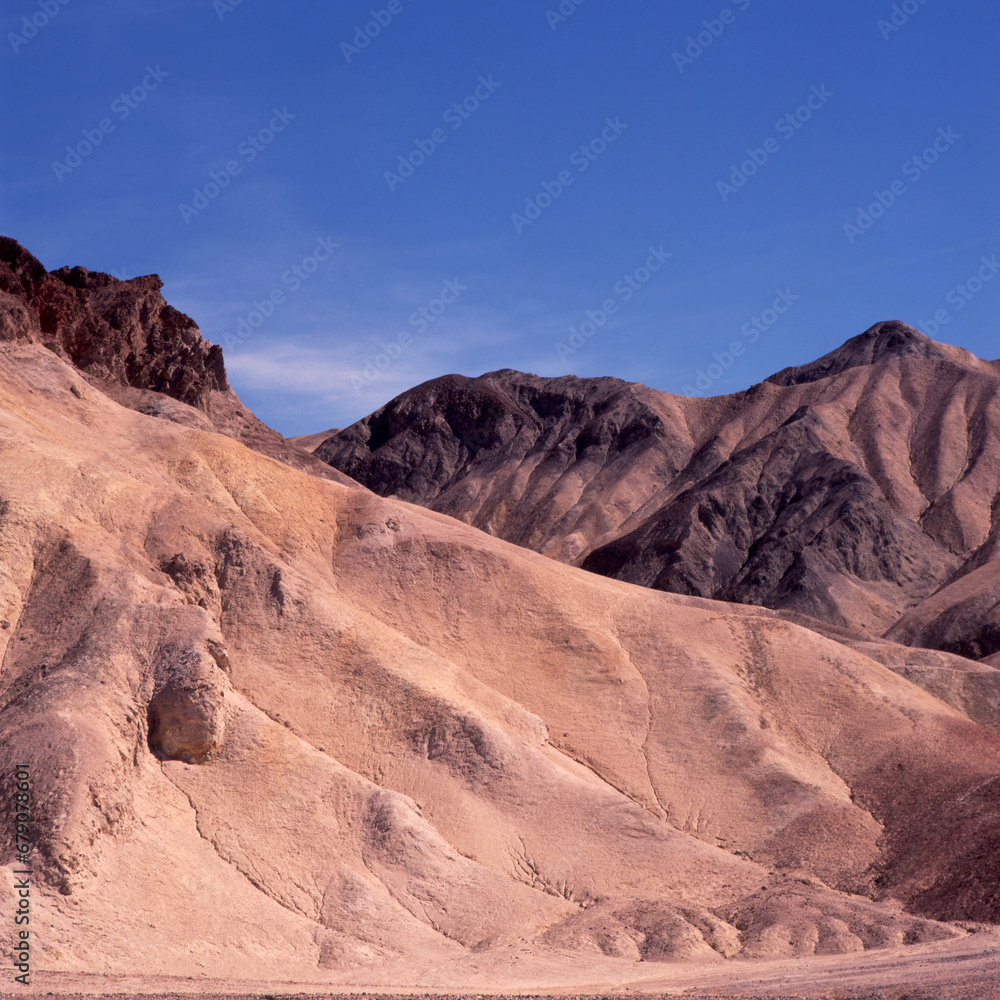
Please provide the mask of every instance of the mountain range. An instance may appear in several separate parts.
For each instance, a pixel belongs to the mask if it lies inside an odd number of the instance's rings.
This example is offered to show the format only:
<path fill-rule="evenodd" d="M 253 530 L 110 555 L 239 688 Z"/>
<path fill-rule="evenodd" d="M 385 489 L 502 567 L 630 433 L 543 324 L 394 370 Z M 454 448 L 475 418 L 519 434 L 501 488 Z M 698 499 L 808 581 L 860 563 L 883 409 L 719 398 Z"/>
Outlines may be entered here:
<path fill-rule="evenodd" d="M 937 343 L 902 323 L 884 321 L 811 364 L 787 369 L 743 392 L 707 399 L 679 397 L 614 379 L 542 378 L 506 370 L 474 378 L 450 375 L 419 385 L 352 426 L 308 441 L 314 454 L 375 492 L 425 506 L 562 562 L 649 588 L 797 613 L 866 638 L 882 637 L 982 660 L 1000 651 L 1000 555 L 998 429 L 1000 425 L 1000 362 L 985 362 L 959 348 Z"/>
<path fill-rule="evenodd" d="M 229 386 L 221 352 L 163 300 L 156 276 L 122 281 L 77 267 L 49 272 L 13 239 L 0 242 L 0 771 L 30 771 L 32 961 L 58 991 L 81 975 L 214 977 L 302 983 L 520 990 L 640 982 L 653 963 L 754 977 L 758 961 L 862 962 L 871 954 L 979 955 L 982 993 L 994 987 L 1000 916 L 1000 736 L 991 598 L 997 367 L 896 324 L 882 324 L 822 359 L 731 397 L 688 400 L 610 379 L 543 379 L 506 371 L 470 380 L 451 375 L 412 390 L 350 429 L 314 437 L 312 454 L 256 421 Z M 0 910 L 17 908 L 16 803 L 0 795 Z"/>

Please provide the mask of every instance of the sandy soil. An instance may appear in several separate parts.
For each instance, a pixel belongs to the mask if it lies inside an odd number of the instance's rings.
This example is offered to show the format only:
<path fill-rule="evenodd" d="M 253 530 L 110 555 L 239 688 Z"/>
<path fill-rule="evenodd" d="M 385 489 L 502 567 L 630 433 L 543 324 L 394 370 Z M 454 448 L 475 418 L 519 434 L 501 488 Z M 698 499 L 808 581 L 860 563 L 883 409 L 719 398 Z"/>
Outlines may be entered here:
<path fill-rule="evenodd" d="M 460 996 L 467 1000 L 498 996 L 518 996 L 574 998 L 615 995 L 715 997 L 736 1000 L 743 998 L 821 998 L 833 1000 L 989 1000 L 1000 997 L 1000 931 L 987 927 L 958 940 L 854 955 L 760 962 L 734 960 L 723 967 L 693 963 L 654 967 L 647 963 L 625 963 L 567 957 L 563 962 L 513 961 L 505 971 L 498 970 L 496 960 L 466 962 L 464 968 L 425 970 L 423 983 L 404 986 L 394 985 L 390 968 L 380 982 L 338 982 L 327 985 L 209 978 L 104 976 L 41 972 L 34 975 L 31 988 L 0 993 L 3 997 L 47 994 L 70 1000 L 89 996 L 138 997 L 353 997 L 379 995 L 406 997 Z"/>

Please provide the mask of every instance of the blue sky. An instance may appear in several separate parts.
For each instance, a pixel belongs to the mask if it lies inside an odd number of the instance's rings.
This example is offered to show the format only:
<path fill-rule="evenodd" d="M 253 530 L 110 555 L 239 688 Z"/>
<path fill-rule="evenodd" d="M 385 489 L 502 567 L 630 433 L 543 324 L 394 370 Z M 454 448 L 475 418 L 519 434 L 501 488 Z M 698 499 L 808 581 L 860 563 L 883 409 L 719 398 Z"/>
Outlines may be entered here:
<path fill-rule="evenodd" d="M 616 376 L 672 392 L 724 393 L 744 388 L 785 366 L 816 358 L 881 319 L 900 319 L 991 359 L 998 343 L 1000 216 L 996 58 L 1000 14 L 986 2 L 843 0 L 838 4 L 732 1 L 505 0 L 505 4 L 380 0 L 280 4 L 262 0 L 11 0 L 4 4 L 2 228 L 52 268 L 73 263 L 126 276 L 160 273 L 169 302 L 193 316 L 208 339 L 224 344 L 232 384 L 260 418 L 289 435 L 349 424 L 413 384 L 443 374 L 513 368 L 547 375 Z"/>

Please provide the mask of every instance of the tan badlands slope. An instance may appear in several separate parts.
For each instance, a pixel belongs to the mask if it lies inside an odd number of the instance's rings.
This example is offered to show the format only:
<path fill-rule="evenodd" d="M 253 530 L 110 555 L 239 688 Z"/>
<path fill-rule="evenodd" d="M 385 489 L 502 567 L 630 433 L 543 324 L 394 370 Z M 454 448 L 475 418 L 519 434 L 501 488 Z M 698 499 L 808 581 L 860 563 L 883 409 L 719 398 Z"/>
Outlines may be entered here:
<path fill-rule="evenodd" d="M 172 420 L 123 407 L 56 352 L 26 337 L 0 343 L 0 616 L 0 771 L 30 765 L 36 859 L 32 919 L 36 969 L 279 979 L 376 981 L 390 967 L 397 983 L 414 985 L 488 959 L 500 970 L 527 958 L 578 970 L 582 962 L 691 961 L 720 962 L 853 952 L 961 937 L 971 921 L 1000 922 L 1000 736 L 862 652 L 755 608 L 667 594 L 592 575 L 493 538 L 448 517 L 295 469 L 176 414 L 189 405 L 169 397 Z M 0 818 L 0 913 L 14 907 L 11 802 L 5 795 Z M 870 651 L 905 672 L 908 650 L 876 643 Z"/>

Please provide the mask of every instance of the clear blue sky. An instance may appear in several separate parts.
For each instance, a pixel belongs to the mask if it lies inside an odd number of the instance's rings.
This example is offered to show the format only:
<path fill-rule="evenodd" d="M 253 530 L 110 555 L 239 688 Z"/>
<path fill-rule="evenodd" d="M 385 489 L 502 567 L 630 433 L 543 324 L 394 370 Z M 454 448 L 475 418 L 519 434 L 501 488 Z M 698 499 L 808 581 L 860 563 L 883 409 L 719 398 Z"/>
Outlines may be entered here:
<path fill-rule="evenodd" d="M 742 389 L 782 367 L 817 357 L 882 319 L 903 319 L 938 336 L 990 358 L 1000 355 L 1000 282 L 983 262 L 1000 253 L 997 64 L 1000 20 L 995 3 L 840 2 L 512 0 L 494 4 L 422 0 L 359 0 L 282 4 L 260 0 L 6 0 L 3 9 L 2 231 L 22 242 L 50 268 L 76 263 L 129 276 L 159 272 L 169 301 L 195 318 L 207 338 L 224 344 L 233 387 L 264 420 L 288 435 L 348 424 L 415 383 L 443 374 L 513 368 L 543 374 L 612 375 L 676 393 L 700 382 L 711 393 Z M 864 229 L 858 216 L 879 194 L 888 205 Z"/>

